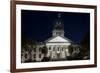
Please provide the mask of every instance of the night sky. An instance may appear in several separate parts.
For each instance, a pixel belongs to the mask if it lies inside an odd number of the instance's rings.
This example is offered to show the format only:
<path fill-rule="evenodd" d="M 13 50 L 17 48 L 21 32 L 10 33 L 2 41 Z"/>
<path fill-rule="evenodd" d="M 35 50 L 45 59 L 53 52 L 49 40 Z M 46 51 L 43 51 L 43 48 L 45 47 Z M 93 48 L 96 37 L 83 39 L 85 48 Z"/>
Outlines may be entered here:
<path fill-rule="evenodd" d="M 54 24 L 54 23 L 58 17 L 58 15 L 59 13 L 61 14 L 61 18 L 64 24 L 65 37 L 66 37 L 73 41 L 74 42 L 78 43 L 83 39 L 86 34 L 90 32 L 90 14 L 88 13 L 77 13 L 65 12 L 56 12 L 44 11 L 40 11 L 26 10 L 22 10 L 21 13 L 21 22 L 22 20 L 21 25 L 21 33 L 23 37 L 30 38 L 37 41 L 44 41 L 51 37 L 52 37 L 52 32 Z"/>

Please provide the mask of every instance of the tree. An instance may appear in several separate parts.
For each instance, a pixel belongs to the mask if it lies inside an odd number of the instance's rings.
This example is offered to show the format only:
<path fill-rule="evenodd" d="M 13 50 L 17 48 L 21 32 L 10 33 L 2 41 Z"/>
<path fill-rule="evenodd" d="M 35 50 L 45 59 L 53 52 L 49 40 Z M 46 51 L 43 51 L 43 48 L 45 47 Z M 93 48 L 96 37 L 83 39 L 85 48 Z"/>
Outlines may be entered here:
<path fill-rule="evenodd" d="M 73 46 L 71 45 L 70 46 L 69 44 L 68 49 L 71 56 L 73 52 Z"/>
<path fill-rule="evenodd" d="M 69 44 L 68 49 L 70 56 L 67 57 L 68 60 L 72 60 L 72 59 L 73 47 L 74 46 L 70 45 Z"/>
<path fill-rule="evenodd" d="M 86 33 L 81 42 L 82 47 L 82 51 L 83 59 L 89 59 L 90 57 L 90 33 L 88 33 L 90 32 Z"/>
<path fill-rule="evenodd" d="M 31 54 L 32 50 L 36 49 L 36 44 L 38 43 L 34 40 L 30 38 L 22 37 L 22 38 L 21 42 L 22 40 L 21 45 L 21 51 L 22 53 L 27 51 L 30 58 L 29 59 L 27 62 L 31 62 L 33 60 L 31 59 L 32 55 Z"/>
<path fill-rule="evenodd" d="M 46 56 L 48 52 L 47 47 L 45 46 L 43 47 L 42 48 L 42 53 Z"/>
<path fill-rule="evenodd" d="M 44 57 L 42 61 L 49 61 L 51 59 L 47 57 L 47 55 L 48 51 L 46 46 L 45 45 L 42 49 L 42 53 L 44 54 Z"/>
<path fill-rule="evenodd" d="M 68 46 L 68 47 L 70 55 L 68 58 L 70 60 L 79 60 L 80 58 L 80 53 L 79 55 L 81 47 L 78 45 L 76 44 L 75 44 Z"/>

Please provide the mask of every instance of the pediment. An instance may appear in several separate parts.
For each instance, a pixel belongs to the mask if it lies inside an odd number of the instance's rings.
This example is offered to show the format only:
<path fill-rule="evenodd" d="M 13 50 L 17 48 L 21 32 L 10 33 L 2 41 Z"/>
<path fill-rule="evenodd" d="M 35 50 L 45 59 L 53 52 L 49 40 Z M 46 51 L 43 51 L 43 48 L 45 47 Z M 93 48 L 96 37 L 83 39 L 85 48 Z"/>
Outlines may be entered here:
<path fill-rule="evenodd" d="M 68 39 L 60 36 L 56 36 L 56 37 L 51 38 L 48 40 L 46 41 L 49 42 L 67 42 L 65 43 L 72 42 Z"/>

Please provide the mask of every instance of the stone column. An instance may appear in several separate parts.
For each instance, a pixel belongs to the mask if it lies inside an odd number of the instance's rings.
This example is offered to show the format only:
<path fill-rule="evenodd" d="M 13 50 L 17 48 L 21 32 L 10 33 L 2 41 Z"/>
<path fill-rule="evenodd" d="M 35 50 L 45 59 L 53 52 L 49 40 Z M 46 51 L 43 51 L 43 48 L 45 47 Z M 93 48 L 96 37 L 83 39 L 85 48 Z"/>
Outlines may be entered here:
<path fill-rule="evenodd" d="M 52 44 L 51 49 L 51 54 L 50 52 L 51 56 L 51 61 L 53 58 L 53 48 L 54 46 Z"/>
<path fill-rule="evenodd" d="M 66 57 L 69 56 L 70 56 L 70 55 L 69 51 L 68 46 L 65 46 L 66 53 Z"/>
<path fill-rule="evenodd" d="M 55 45 L 55 54 L 57 60 L 57 45 Z"/>

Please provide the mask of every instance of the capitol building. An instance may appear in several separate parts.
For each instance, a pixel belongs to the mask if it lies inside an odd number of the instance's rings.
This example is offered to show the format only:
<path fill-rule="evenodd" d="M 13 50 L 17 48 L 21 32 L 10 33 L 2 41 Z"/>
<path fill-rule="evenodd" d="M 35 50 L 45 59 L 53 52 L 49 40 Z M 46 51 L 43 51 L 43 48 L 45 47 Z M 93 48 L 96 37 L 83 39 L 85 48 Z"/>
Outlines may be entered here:
<path fill-rule="evenodd" d="M 61 14 L 58 14 L 58 16 L 54 24 L 52 32 L 52 37 L 48 38 L 44 41 L 42 42 L 38 42 L 34 50 L 34 46 L 33 48 L 32 46 L 33 50 L 32 48 L 31 51 L 25 51 L 23 50 L 21 54 L 21 62 L 24 63 L 28 61 L 32 62 L 36 62 L 49 61 L 56 61 L 67 60 L 68 57 L 72 56 L 76 53 L 79 53 L 80 52 L 80 48 L 78 47 L 76 46 L 79 46 L 80 45 L 76 44 L 72 41 L 63 35 L 65 34 L 64 29 L 64 25 L 62 20 L 61 19 Z M 43 54 L 42 48 L 45 47 L 44 49 L 48 52 L 44 53 Z M 69 48 L 70 45 L 71 47 L 71 45 L 75 47 L 75 46 L 77 47 L 75 48 Z M 72 52 L 70 52 L 70 49 L 72 49 Z"/>

